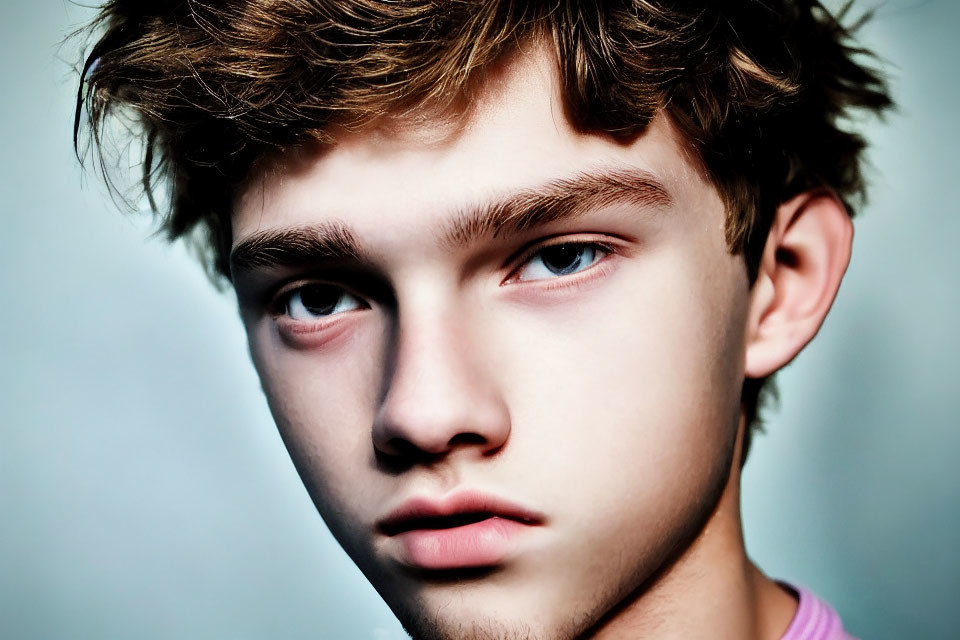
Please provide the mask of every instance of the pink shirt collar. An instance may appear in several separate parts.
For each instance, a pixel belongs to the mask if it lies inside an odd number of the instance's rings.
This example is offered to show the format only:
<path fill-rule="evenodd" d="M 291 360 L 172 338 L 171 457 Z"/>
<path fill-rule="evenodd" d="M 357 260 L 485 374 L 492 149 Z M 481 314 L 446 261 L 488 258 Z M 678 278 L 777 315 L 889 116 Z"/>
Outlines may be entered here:
<path fill-rule="evenodd" d="M 785 587 L 797 594 L 799 602 L 797 610 L 792 621 L 781 640 L 857 640 L 844 632 L 840 618 L 830 606 L 808 590 L 797 586 L 781 583 Z"/>

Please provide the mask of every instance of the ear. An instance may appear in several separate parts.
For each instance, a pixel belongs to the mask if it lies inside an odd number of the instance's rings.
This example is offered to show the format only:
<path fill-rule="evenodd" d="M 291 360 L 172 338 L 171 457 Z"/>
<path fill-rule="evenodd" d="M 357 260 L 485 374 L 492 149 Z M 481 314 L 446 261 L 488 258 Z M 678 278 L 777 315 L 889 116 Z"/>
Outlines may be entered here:
<path fill-rule="evenodd" d="M 817 189 L 796 196 L 779 207 L 769 233 L 751 295 L 747 332 L 745 375 L 751 378 L 761 378 L 770 375 L 790 362 L 817 333 L 833 302 L 850 259 L 853 234 L 852 222 L 846 208 L 834 192 L 827 189 Z"/>

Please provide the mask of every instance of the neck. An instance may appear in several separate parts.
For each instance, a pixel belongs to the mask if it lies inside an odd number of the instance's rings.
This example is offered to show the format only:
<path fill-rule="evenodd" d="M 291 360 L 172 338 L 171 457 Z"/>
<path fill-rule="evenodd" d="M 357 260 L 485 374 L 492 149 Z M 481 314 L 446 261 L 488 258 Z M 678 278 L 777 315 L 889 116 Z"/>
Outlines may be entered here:
<path fill-rule="evenodd" d="M 779 640 L 796 612 L 797 603 L 793 597 L 762 573 L 747 557 L 743 539 L 740 515 L 740 458 L 744 425 L 741 421 L 736 451 L 728 480 L 720 500 L 703 529 L 686 550 L 651 584 L 630 596 L 590 637 L 594 640 L 645 638 L 658 640 L 700 638 L 750 640 Z"/>

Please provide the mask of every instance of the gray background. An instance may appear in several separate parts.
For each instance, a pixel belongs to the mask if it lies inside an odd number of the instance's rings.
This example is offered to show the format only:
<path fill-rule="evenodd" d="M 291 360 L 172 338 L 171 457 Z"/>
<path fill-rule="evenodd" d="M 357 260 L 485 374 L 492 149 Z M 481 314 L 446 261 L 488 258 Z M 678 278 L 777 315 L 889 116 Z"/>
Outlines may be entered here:
<path fill-rule="evenodd" d="M 251 366 L 231 296 L 214 291 L 184 249 L 153 238 L 147 217 L 117 214 L 94 177 L 82 178 L 70 146 L 74 77 L 62 58 L 73 59 L 74 49 L 58 47 L 65 34 L 90 16 L 90 11 L 59 1 L 7 0 L 0 9 L 0 133 L 0 638 L 351 638 L 381 640 L 404 637 L 386 607 L 336 545 L 315 513 L 276 435 Z M 757 442 L 743 481 L 746 536 L 752 555 L 770 574 L 809 585 L 837 607 L 850 630 L 865 638 L 957 638 L 955 601 L 960 595 L 960 432 L 958 428 L 960 280 L 954 252 L 960 232 L 957 192 L 960 2 L 892 0 L 883 4 L 863 39 L 886 57 L 901 110 L 884 125 L 870 123 L 872 200 L 858 221 L 854 259 L 837 303 L 817 341 L 781 376 L 782 404 Z"/>

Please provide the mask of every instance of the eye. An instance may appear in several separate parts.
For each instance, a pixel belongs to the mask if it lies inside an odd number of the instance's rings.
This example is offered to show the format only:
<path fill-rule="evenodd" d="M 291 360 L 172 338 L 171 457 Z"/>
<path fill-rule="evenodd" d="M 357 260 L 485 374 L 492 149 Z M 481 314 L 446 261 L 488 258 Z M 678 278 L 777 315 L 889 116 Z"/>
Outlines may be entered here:
<path fill-rule="evenodd" d="M 338 286 L 324 283 L 308 283 L 291 290 L 279 299 L 278 313 L 285 315 L 297 322 L 310 322 L 325 317 L 349 311 L 366 307 L 365 303 L 357 297 Z"/>
<path fill-rule="evenodd" d="M 514 281 L 532 281 L 548 279 L 553 279 L 582 271 L 594 265 L 611 251 L 596 243 L 585 243 L 570 242 L 560 244 L 550 245 L 536 250 L 522 265 L 515 274 Z"/>

